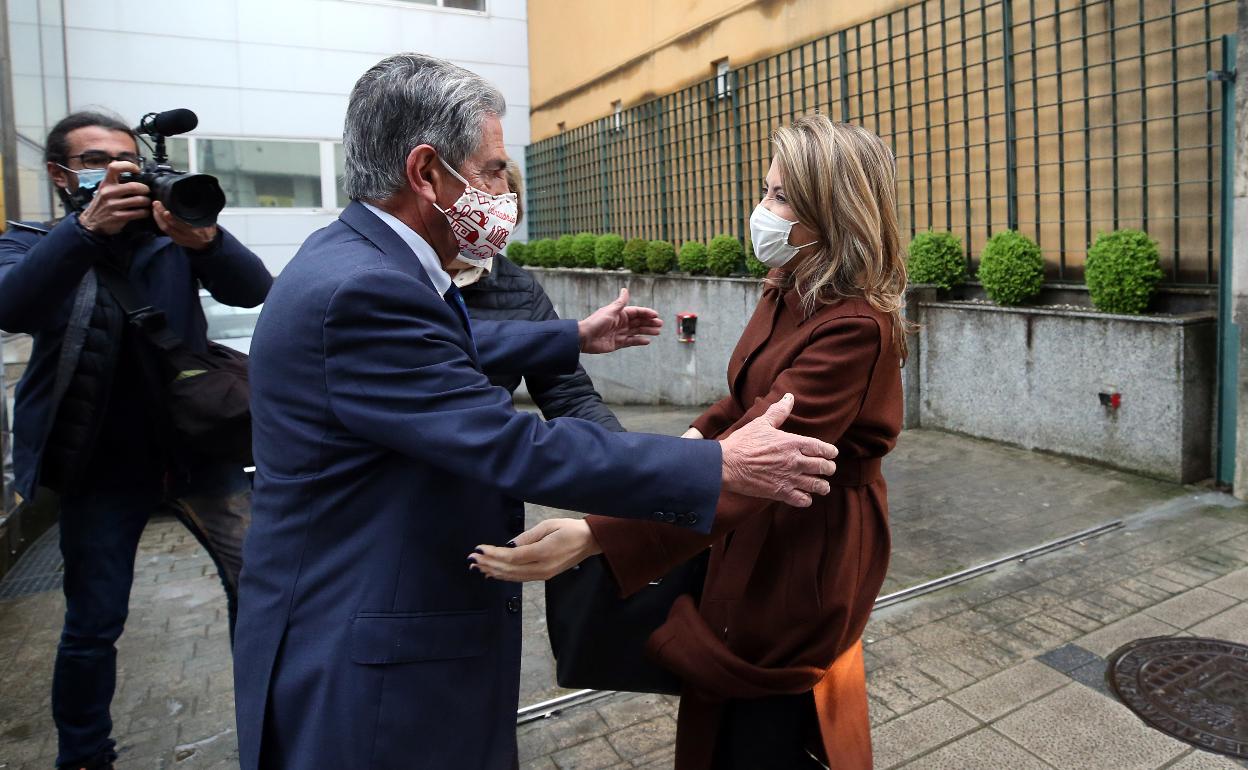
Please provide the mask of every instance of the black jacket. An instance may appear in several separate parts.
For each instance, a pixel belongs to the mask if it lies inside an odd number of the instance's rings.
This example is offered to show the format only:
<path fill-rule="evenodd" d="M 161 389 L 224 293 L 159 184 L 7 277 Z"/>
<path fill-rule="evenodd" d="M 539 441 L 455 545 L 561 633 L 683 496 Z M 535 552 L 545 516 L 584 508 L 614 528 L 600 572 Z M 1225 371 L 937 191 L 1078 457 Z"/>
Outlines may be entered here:
<path fill-rule="evenodd" d="M 543 288 L 531 274 L 501 255 L 494 258 L 492 271 L 477 282 L 461 289 L 471 317 L 489 320 L 520 320 L 541 321 L 559 318 Z M 625 430 L 610 409 L 606 407 L 584 368 L 579 365 L 574 373 L 563 375 L 533 375 L 525 377 L 529 393 L 547 420 L 568 416 L 595 422 L 611 430 L 620 431 Z M 490 382 L 514 392 L 520 383 L 520 376 L 492 376 Z"/>
<path fill-rule="evenodd" d="M 0 239 L 0 329 L 34 335 L 32 358 L 16 392 L 13 455 L 19 493 L 30 499 L 41 482 L 49 482 L 63 491 L 77 486 L 124 485 L 162 472 L 160 451 L 152 443 L 150 397 L 137 365 L 135 333 L 126 326 L 121 308 L 97 282 L 93 265 L 122 252 L 129 260 L 129 276 L 139 296 L 165 312 L 169 328 L 193 350 L 202 351 L 207 348 L 206 323 L 197 292 L 202 285 L 221 303 L 249 308 L 262 303 L 273 279 L 259 258 L 222 228 L 216 242 L 202 252 L 189 252 L 162 235 L 127 241 L 123 238 L 100 238 L 83 229 L 73 214 L 50 228 L 13 226 Z M 79 479 L 54 478 L 67 470 Z M 43 471 L 52 469 L 53 477 L 41 479 Z"/>

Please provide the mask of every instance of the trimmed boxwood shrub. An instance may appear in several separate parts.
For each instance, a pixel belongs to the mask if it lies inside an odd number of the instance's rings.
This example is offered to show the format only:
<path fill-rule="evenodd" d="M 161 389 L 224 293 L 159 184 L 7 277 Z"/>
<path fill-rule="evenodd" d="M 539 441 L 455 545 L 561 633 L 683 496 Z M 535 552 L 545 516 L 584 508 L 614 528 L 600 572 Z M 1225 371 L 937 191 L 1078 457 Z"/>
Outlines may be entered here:
<path fill-rule="evenodd" d="M 1040 247 L 1031 239 L 1013 230 L 1007 230 L 993 235 L 986 244 L 982 254 L 977 276 L 991 300 L 1003 306 L 1017 305 L 1037 295 L 1041 290 L 1044 278 L 1044 262 Z"/>
<path fill-rule="evenodd" d="M 677 261 L 679 269 L 691 275 L 705 274 L 707 267 L 707 249 L 705 245 L 696 241 L 686 241 L 682 246 L 679 252 Z"/>
<path fill-rule="evenodd" d="M 525 266 L 528 253 L 529 245 L 523 242 L 515 241 L 508 243 L 505 255 L 515 264 L 521 266 Z"/>
<path fill-rule="evenodd" d="M 960 238 L 952 233 L 930 231 L 917 233 L 911 241 L 908 249 L 907 270 L 909 282 L 917 284 L 932 284 L 947 290 L 966 281 L 966 262 Z"/>
<path fill-rule="evenodd" d="M 747 239 L 745 245 L 745 265 L 747 273 L 756 278 L 764 278 L 771 269 L 755 257 L 751 241 Z"/>
<path fill-rule="evenodd" d="M 1104 312 L 1124 314 L 1138 314 L 1146 309 L 1158 283 L 1165 275 L 1159 265 L 1158 243 L 1142 231 L 1134 229 L 1121 229 L 1113 232 L 1099 234 L 1088 251 L 1085 268 L 1085 279 L 1094 307 Z"/>
<path fill-rule="evenodd" d="M 573 236 L 571 244 L 571 266 L 581 268 L 592 268 L 596 266 L 595 251 L 597 236 L 588 232 L 583 232 Z"/>
<path fill-rule="evenodd" d="M 557 267 L 556 242 L 551 239 L 540 239 L 531 243 L 527 255 L 529 264 L 541 267 Z"/>
<path fill-rule="evenodd" d="M 671 271 L 676 265 L 677 259 L 675 249 L 672 243 L 662 240 L 653 240 L 648 244 L 646 258 L 646 265 L 649 272 L 657 274 L 665 274 Z"/>
<path fill-rule="evenodd" d="M 707 252 L 708 273 L 722 278 L 740 270 L 743 257 L 742 245 L 733 235 L 722 234 L 714 237 L 708 245 Z"/>
<path fill-rule="evenodd" d="M 623 250 L 622 255 L 624 267 L 634 273 L 645 273 L 647 269 L 647 256 L 649 241 L 642 238 L 636 238 L 628 241 Z"/>
<path fill-rule="evenodd" d="M 624 238 L 616 234 L 607 234 L 598 238 L 595 247 L 595 260 L 598 268 L 606 270 L 617 270 L 623 267 L 623 253 L 625 246 Z"/>
<path fill-rule="evenodd" d="M 556 266 L 561 267 L 574 267 L 573 254 L 573 245 L 575 236 L 569 234 L 565 234 L 557 239 L 555 248 L 556 252 Z"/>

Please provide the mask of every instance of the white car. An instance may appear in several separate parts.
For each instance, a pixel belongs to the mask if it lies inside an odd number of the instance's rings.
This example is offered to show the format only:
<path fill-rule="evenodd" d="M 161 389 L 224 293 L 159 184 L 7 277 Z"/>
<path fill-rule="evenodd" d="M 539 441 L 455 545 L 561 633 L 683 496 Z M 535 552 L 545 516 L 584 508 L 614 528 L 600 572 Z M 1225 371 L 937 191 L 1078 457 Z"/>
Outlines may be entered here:
<path fill-rule="evenodd" d="M 262 306 L 251 308 L 238 308 L 219 303 L 205 290 L 200 289 L 200 300 L 207 322 L 207 336 L 211 340 L 244 353 L 248 353 L 253 332 Z"/>

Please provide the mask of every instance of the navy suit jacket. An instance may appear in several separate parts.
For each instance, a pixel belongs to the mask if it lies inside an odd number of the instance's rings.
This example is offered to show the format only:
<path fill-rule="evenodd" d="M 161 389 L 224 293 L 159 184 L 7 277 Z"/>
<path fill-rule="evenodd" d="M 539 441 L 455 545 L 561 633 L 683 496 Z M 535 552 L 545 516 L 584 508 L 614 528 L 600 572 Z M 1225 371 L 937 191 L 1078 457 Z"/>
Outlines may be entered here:
<path fill-rule="evenodd" d="M 245 547 L 235 651 L 237 715 L 242 768 L 513 768 L 516 761 L 515 725 L 521 640 L 520 585 L 487 580 L 467 569 L 466 556 L 479 542 L 504 543 L 523 528 L 523 499 L 555 507 L 629 517 L 648 517 L 708 531 L 719 494 L 721 462 L 719 443 L 611 431 L 570 417 L 548 422 L 513 409 L 508 391 L 490 385 L 484 372 L 572 371 L 579 355 L 575 321 L 474 323 L 475 349 L 456 311 L 436 291 L 412 251 L 390 228 L 357 202 L 334 223 L 312 235 L 276 280 L 252 338 L 251 377 L 256 472 L 253 523 Z"/>

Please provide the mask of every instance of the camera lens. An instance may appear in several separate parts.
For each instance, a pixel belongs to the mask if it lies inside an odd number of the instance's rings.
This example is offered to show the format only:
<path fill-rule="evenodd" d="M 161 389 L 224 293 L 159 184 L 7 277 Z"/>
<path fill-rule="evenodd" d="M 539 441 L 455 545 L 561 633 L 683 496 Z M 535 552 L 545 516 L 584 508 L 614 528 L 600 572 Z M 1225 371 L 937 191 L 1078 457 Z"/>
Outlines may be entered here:
<path fill-rule="evenodd" d="M 216 178 L 206 174 L 163 174 L 157 181 L 157 196 L 170 212 L 192 226 L 208 226 L 216 223 L 218 215 L 225 205 L 225 197 Z"/>

